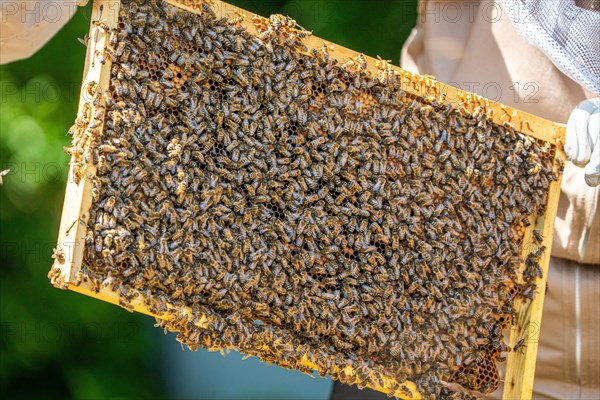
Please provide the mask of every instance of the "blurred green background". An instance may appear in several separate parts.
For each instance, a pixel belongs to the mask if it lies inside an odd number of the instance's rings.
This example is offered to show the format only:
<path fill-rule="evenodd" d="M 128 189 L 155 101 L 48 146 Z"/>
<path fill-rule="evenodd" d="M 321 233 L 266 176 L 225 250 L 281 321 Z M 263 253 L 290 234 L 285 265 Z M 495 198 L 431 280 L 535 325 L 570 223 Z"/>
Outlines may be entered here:
<path fill-rule="evenodd" d="M 71 139 L 66 134 L 76 115 L 85 49 L 75 38 L 84 36 L 88 29 L 91 9 L 90 5 L 78 11 L 74 18 L 41 50 L 29 59 L 0 66 L 0 170 L 11 168 L 0 190 L 0 378 L 2 398 L 48 398 L 101 399 L 156 398 L 180 397 L 211 398 L 281 398 L 274 386 L 270 391 L 269 380 L 285 380 L 285 374 L 299 374 L 265 366 L 254 359 L 245 361 L 246 369 L 229 372 L 225 381 L 214 380 L 214 388 L 190 386 L 188 392 L 175 389 L 198 376 L 203 376 L 202 368 L 214 365 L 206 352 L 186 353 L 184 362 L 168 355 L 181 350 L 172 336 L 165 343 L 151 318 L 127 312 L 117 307 L 74 293 L 54 289 L 47 279 L 52 250 L 56 240 L 68 170 L 68 156 L 62 151 Z M 288 14 L 304 27 L 318 36 L 369 55 L 392 60 L 397 66 L 401 47 L 416 21 L 416 0 L 271 1 L 232 0 L 231 3 L 262 15 L 274 13 Z M 308 386 L 319 381 L 293 378 L 288 390 L 296 393 L 292 398 L 309 398 L 316 395 Z M 262 379 L 254 379 L 263 386 L 258 394 L 236 387 L 237 382 L 252 380 L 252 373 L 261 369 Z M 174 368 L 189 371 L 184 374 L 172 374 Z M 228 391 L 217 390 L 219 386 L 228 385 Z M 238 363 L 236 354 L 226 358 Z M 174 381 L 173 375 L 186 378 Z"/>

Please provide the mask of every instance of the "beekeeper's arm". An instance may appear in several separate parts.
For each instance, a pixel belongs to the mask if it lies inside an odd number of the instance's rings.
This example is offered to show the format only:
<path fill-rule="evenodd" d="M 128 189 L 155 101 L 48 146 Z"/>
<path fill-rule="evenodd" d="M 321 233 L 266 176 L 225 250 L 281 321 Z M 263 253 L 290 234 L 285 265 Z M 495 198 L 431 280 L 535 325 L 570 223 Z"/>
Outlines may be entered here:
<path fill-rule="evenodd" d="M 74 0 L 59 0 L 53 1 L 41 0 L 0 0 L 0 65 L 30 57 L 52 38 L 70 19 L 75 13 L 78 6 L 84 6 L 88 1 Z"/>

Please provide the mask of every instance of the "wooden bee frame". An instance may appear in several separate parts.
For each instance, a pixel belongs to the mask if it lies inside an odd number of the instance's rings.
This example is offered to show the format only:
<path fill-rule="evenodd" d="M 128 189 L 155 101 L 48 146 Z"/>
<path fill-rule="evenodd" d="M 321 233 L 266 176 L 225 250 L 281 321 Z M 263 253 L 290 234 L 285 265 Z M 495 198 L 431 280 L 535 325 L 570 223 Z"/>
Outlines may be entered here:
<path fill-rule="evenodd" d="M 508 356 L 504 388 L 504 399 L 522 398 L 531 398 L 542 312 L 554 224 L 560 191 L 560 175 L 558 180 L 551 183 L 545 213 L 526 229 L 523 242 L 523 258 L 527 256 L 535 244 L 532 237 L 534 229 L 542 232 L 542 243 L 547 249 L 540 260 L 543 276 L 536 281 L 537 289 L 535 299 L 517 302 L 517 319 L 512 324 L 509 343 L 511 347 L 524 340 L 527 344 L 522 351 L 511 351 Z M 92 205 L 92 179 L 97 171 L 92 163 L 84 166 L 82 176 L 76 178 L 74 161 L 70 169 L 51 278 L 55 285 L 114 304 L 120 304 L 121 294 L 108 288 L 95 286 L 89 281 L 77 282 L 77 273 L 81 270 L 89 212 Z M 556 146 L 556 158 L 564 159 L 561 148 L 566 129 L 558 124 L 441 83 L 432 77 L 415 75 L 399 68 L 393 67 L 403 80 L 405 91 L 418 98 L 433 96 L 441 98 L 443 102 L 473 112 L 476 107 L 481 106 L 490 113 L 493 121 L 498 124 L 509 123 L 518 131 Z M 120 0 L 94 0 L 93 10 L 78 114 L 82 115 L 85 105 L 90 103 L 95 91 L 108 91 L 111 77 L 111 61 L 99 59 L 109 39 L 108 29 L 118 29 Z M 219 0 L 210 2 L 218 17 L 236 18 L 250 33 L 258 32 L 261 22 L 268 23 L 266 19 Z M 319 38 L 312 36 L 303 40 L 309 49 L 318 49 L 327 46 L 330 56 L 341 62 L 357 57 L 358 53 Z M 191 310 L 172 307 L 171 311 L 161 315 L 154 315 L 146 308 L 143 295 L 139 293 L 130 303 L 133 310 L 167 320 L 171 319 L 175 313 L 191 315 Z M 169 4 L 192 13 L 199 13 L 202 1 L 184 0 L 164 0 Z M 412 393 L 398 392 L 392 394 L 401 398 L 422 399 L 413 382 L 402 383 Z M 382 61 L 365 56 L 368 70 L 376 72 Z M 384 392 L 389 392 L 394 379 L 388 378 L 383 387 L 372 388 Z M 207 318 L 196 315 L 196 326 L 206 328 Z M 314 365 L 305 358 L 305 366 L 314 369 Z M 350 367 L 346 367 L 345 372 L 351 375 Z"/>

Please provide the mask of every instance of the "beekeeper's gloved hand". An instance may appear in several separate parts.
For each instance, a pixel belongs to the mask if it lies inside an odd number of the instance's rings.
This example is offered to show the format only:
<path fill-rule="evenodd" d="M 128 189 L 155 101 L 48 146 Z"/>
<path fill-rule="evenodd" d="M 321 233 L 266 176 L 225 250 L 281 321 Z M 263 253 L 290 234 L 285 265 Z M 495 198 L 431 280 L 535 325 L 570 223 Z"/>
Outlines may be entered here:
<path fill-rule="evenodd" d="M 0 64 L 7 63 L 30 57 L 52 38 L 70 19 L 75 13 L 77 6 L 84 6 L 89 1 L 85 0 L 62 0 L 58 1 L 36 0 L 0 0 Z"/>
<path fill-rule="evenodd" d="M 600 98 L 594 98 L 582 102 L 573 110 L 567 124 L 566 143 L 564 149 L 568 159 L 578 166 L 584 168 L 585 180 L 588 185 L 593 187 L 600 185 Z"/>

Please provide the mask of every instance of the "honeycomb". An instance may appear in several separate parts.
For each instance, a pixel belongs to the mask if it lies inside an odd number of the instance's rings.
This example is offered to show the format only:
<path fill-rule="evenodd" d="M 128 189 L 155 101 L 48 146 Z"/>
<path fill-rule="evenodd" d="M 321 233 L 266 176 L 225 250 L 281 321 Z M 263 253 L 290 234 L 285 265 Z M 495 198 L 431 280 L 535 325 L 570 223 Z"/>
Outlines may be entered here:
<path fill-rule="evenodd" d="M 106 93 L 89 88 L 97 113 L 80 117 L 70 131 L 74 137 L 69 153 L 78 167 L 74 175 L 82 180 L 87 162 L 96 167 L 80 282 L 87 280 L 121 292 L 123 306 L 142 293 L 148 309 L 158 316 L 175 307 L 190 307 L 192 318 L 183 313 L 168 321 L 157 318 L 157 325 L 178 333 L 178 340 L 193 349 L 234 349 L 278 365 L 312 373 L 301 360 L 307 360 L 323 374 L 348 384 L 384 386 L 384 375 L 397 381 L 390 394 L 407 393 L 402 383 L 411 380 L 425 397 L 462 397 L 493 392 L 499 385 L 497 365 L 509 349 L 501 335 L 515 314 L 514 301 L 535 294 L 534 280 L 541 274 L 538 261 L 544 250 L 540 244 L 522 259 L 523 230 L 545 207 L 550 182 L 557 179 L 553 146 L 515 131 L 511 126 L 494 124 L 482 106 L 470 113 L 433 98 L 416 98 L 403 91 L 400 78 L 382 59 L 375 74 L 368 71 L 360 56 L 343 64 L 329 56 L 328 49 L 308 49 L 301 41 L 310 34 L 298 28 L 292 19 L 278 15 L 255 21 L 256 35 L 239 24 L 239 17 L 218 18 L 208 2 L 188 2 L 198 13 L 184 11 L 157 0 L 142 2 L 122 0 L 118 29 L 111 31 L 104 57 L 112 61 L 110 89 Z M 521 282 L 519 267 L 526 263 Z"/>

